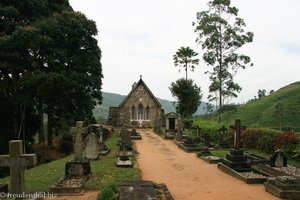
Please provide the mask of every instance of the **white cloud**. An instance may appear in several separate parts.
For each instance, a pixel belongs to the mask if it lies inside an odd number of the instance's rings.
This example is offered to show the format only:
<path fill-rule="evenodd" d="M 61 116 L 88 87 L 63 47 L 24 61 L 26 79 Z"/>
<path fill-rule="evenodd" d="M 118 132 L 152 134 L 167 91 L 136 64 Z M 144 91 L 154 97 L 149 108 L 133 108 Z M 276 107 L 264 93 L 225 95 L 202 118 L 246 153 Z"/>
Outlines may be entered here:
<path fill-rule="evenodd" d="M 103 85 L 103 91 L 127 94 L 131 88 L 131 84 L 139 79 L 141 73 L 146 83 L 155 95 L 161 98 L 172 99 L 169 89 L 170 83 L 181 77 L 185 77 L 183 72 L 178 73 L 178 69 L 174 67 L 172 56 L 180 46 L 189 46 L 200 53 L 202 52 L 201 47 L 195 44 L 196 36 L 191 22 L 196 21 L 196 12 L 208 9 L 205 4 L 209 1 L 189 0 L 154 0 L 150 1 L 132 0 L 113 0 L 109 1 L 97 0 L 69 0 L 75 11 L 80 11 L 96 22 L 99 30 L 98 41 L 103 54 L 102 60 L 104 76 Z M 285 85 L 300 80 L 296 77 L 300 71 L 300 29 L 297 25 L 300 18 L 300 1 L 296 0 L 281 1 L 277 0 L 258 0 L 244 1 L 232 0 L 232 4 L 240 9 L 239 16 L 243 18 L 247 25 L 246 29 L 254 32 L 254 42 L 244 47 L 242 51 L 251 56 L 255 66 L 239 72 L 235 79 L 244 89 L 234 102 L 243 102 L 254 97 L 259 89 L 277 89 Z M 202 61 L 194 73 L 189 72 L 189 76 L 193 78 L 202 89 L 205 99 L 208 94 L 209 79 L 204 73 L 209 69 Z"/>

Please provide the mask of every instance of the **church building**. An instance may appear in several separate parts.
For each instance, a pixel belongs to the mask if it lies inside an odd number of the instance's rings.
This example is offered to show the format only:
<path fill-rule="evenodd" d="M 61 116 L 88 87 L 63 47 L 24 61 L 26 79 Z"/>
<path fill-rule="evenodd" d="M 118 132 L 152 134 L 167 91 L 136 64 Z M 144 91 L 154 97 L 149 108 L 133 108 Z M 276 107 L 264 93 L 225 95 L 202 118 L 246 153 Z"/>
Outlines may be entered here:
<path fill-rule="evenodd" d="M 164 111 L 162 108 L 162 106 L 150 90 L 142 79 L 142 75 L 139 81 L 133 84 L 132 89 L 129 93 L 120 104 L 118 107 L 109 107 L 109 121 L 112 125 L 119 126 L 132 127 L 132 122 L 136 121 L 137 127 L 149 128 L 153 128 L 157 124 L 162 125 L 164 116 Z"/>

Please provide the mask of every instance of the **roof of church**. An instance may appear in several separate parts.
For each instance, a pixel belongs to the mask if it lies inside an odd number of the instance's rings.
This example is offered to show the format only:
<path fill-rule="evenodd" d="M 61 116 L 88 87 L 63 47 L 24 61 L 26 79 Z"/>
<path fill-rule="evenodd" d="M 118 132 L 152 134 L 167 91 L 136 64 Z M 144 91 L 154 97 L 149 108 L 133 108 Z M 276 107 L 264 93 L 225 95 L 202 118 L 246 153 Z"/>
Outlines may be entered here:
<path fill-rule="evenodd" d="M 131 91 L 130 92 L 124 99 L 120 104 L 119 107 L 120 107 L 125 103 L 128 98 L 138 86 L 139 85 L 141 84 L 144 85 L 144 86 L 151 96 L 159 106 L 159 107 L 163 107 L 162 106 L 155 96 L 153 94 L 149 88 L 147 86 L 144 81 L 143 81 L 141 76 L 140 75 L 140 80 L 136 83 L 134 85 Z"/>

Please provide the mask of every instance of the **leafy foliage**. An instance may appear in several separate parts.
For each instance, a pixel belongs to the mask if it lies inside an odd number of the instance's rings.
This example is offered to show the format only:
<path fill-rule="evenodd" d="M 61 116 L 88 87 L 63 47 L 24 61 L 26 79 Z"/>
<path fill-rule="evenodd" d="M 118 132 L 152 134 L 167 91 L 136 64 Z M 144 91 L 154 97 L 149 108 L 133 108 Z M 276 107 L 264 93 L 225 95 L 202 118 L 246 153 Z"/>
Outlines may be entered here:
<path fill-rule="evenodd" d="M 188 68 L 191 68 L 191 71 L 194 71 L 195 65 L 198 65 L 199 63 L 199 59 L 195 58 L 198 54 L 194 50 L 189 47 L 182 47 L 178 49 L 178 50 L 173 57 L 174 62 L 175 66 L 183 67 L 186 72 L 186 81 L 188 78 Z"/>
<path fill-rule="evenodd" d="M 3 98 L 1 101 L 10 106 L 11 116 L 4 110 L 0 112 L 4 112 L 3 118 L 10 117 L 10 124 L 6 124 L 9 130 L 4 134 L 10 134 L 15 139 L 22 129 L 23 134 L 28 133 L 23 125 L 29 123 L 29 127 L 37 127 L 32 125 L 38 121 L 34 118 L 40 119 L 45 112 L 48 116 L 48 144 L 52 145 L 52 134 L 61 128 L 61 120 L 70 125 L 76 120 L 82 120 L 87 119 L 93 122 L 92 110 L 96 103 L 101 101 L 102 70 L 100 61 L 101 57 L 101 52 L 94 37 L 97 33 L 95 22 L 87 19 L 83 14 L 73 11 L 68 2 L 64 0 L 53 1 L 47 0 L 40 0 L 11 1 L 3 0 L 0 5 L 0 14 L 2 20 L 0 24 L 0 57 L 1 61 L 0 68 L 0 93 Z M 38 126 L 35 130 L 31 130 L 30 133 L 36 133 Z M 43 123 L 44 119 L 39 121 Z"/>
<path fill-rule="evenodd" d="M 211 101 L 215 100 L 219 100 L 219 109 L 223 106 L 225 97 L 226 98 L 238 97 L 236 93 L 241 91 L 241 87 L 233 81 L 233 78 L 239 69 L 244 69 L 248 64 L 252 65 L 250 57 L 246 55 L 238 53 L 237 50 L 245 44 L 253 41 L 253 32 L 245 32 L 244 28 L 246 25 L 243 19 L 238 16 L 238 8 L 230 6 L 230 0 L 213 0 L 208 3 L 209 8 L 207 11 L 197 12 L 197 22 L 194 24 L 196 33 L 198 34 L 197 41 L 202 47 L 206 51 L 203 55 L 203 59 L 208 65 L 212 66 L 212 71 L 207 72 L 211 81 L 209 88 L 210 93 L 219 93 L 215 96 L 211 95 L 209 97 Z"/>
<path fill-rule="evenodd" d="M 202 96 L 201 92 L 201 88 L 194 84 L 192 80 L 190 79 L 187 80 L 183 78 L 182 79 L 178 79 L 176 82 L 172 82 L 170 87 L 169 88 L 172 94 L 177 100 L 177 106 L 176 108 L 178 113 L 180 113 L 183 118 L 185 118 L 192 115 L 192 114 L 196 112 L 201 100 Z"/>

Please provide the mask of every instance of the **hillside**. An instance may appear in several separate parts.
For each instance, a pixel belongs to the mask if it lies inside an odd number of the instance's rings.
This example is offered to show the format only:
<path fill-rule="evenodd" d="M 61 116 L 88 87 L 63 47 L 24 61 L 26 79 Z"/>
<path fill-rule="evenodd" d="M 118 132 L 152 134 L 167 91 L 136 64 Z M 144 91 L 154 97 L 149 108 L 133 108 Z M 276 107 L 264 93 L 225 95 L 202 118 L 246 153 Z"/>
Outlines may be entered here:
<path fill-rule="evenodd" d="M 103 99 L 101 105 L 97 105 L 93 111 L 94 115 L 97 118 L 95 119 L 103 118 L 107 119 L 109 107 L 114 106 L 118 106 L 125 97 L 125 95 L 123 95 L 112 93 L 106 92 L 102 92 Z M 172 102 L 171 101 L 158 98 L 157 97 L 158 100 L 161 104 L 165 111 L 165 113 L 174 112 L 175 110 L 175 108 Z M 199 105 L 197 112 L 196 111 L 195 115 L 200 115 L 204 113 L 204 109 L 205 103 L 203 102 L 201 102 L 200 107 Z"/>
<path fill-rule="evenodd" d="M 280 102 L 283 106 L 282 127 L 294 127 L 292 128 L 300 127 L 300 82 L 297 82 L 286 86 L 278 90 L 272 94 L 268 96 L 264 97 L 260 99 L 254 100 L 246 104 L 239 106 L 237 110 L 228 112 L 222 117 L 225 123 L 232 123 L 235 119 L 240 118 L 243 124 L 248 126 L 257 127 L 268 127 L 279 128 L 279 117 L 274 117 L 275 110 L 275 106 Z"/>

